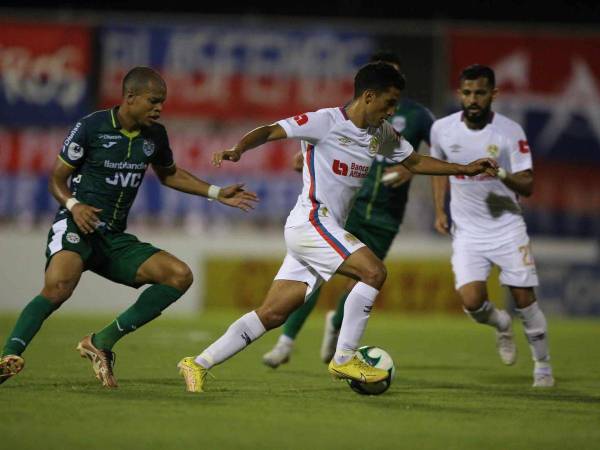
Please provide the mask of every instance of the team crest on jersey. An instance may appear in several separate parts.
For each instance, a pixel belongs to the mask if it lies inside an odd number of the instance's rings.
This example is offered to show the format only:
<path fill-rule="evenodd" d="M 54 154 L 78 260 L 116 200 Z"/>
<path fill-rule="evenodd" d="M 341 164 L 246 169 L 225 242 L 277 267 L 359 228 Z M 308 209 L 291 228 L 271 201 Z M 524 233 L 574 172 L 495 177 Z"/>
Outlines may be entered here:
<path fill-rule="evenodd" d="M 379 138 L 376 136 L 372 136 L 372 137 L 369 144 L 369 154 L 374 155 L 378 152 L 379 146 Z"/>
<path fill-rule="evenodd" d="M 347 231 L 344 235 L 345 240 L 353 244 L 355 244 L 359 242 L 358 238 L 355 237 L 355 236 L 348 232 Z"/>
<path fill-rule="evenodd" d="M 67 152 L 69 159 L 73 161 L 80 159 L 83 155 L 84 154 L 84 150 L 82 146 L 81 146 L 75 142 L 71 142 L 68 147 Z"/>
<path fill-rule="evenodd" d="M 80 237 L 77 233 L 71 232 L 70 232 L 66 234 L 66 239 L 69 243 L 76 244 L 80 242 Z"/>
<path fill-rule="evenodd" d="M 145 155 L 149 157 L 154 153 L 155 147 L 154 142 L 150 140 L 145 139 L 143 143 L 143 151 Z"/>
<path fill-rule="evenodd" d="M 496 158 L 499 154 L 499 148 L 497 145 L 493 144 L 492 144 L 487 147 L 487 152 L 491 157 Z"/>

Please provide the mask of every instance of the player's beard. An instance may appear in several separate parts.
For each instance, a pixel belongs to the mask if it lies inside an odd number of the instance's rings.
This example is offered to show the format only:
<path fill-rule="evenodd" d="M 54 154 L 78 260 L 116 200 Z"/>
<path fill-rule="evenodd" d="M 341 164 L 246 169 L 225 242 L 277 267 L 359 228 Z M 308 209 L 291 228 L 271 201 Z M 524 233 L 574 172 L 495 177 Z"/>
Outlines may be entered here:
<path fill-rule="evenodd" d="M 485 124 L 488 120 L 490 116 L 491 112 L 491 103 L 485 107 L 480 110 L 475 114 L 471 113 L 467 107 L 462 107 L 464 115 L 467 119 L 470 122 L 477 125 L 481 125 Z"/>

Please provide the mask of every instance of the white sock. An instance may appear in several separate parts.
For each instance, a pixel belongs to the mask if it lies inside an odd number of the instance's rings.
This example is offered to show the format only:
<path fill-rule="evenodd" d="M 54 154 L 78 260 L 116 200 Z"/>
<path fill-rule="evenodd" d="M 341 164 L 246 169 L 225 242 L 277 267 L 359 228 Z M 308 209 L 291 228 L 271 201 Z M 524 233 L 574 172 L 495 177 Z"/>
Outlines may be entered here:
<path fill-rule="evenodd" d="M 510 321 L 508 320 L 506 315 L 500 313 L 500 312 L 490 301 L 486 300 L 480 308 L 474 311 L 467 310 L 466 308 L 463 308 L 466 314 L 470 316 L 476 322 L 489 325 L 495 327 L 499 331 L 506 331 L 510 325 Z"/>
<path fill-rule="evenodd" d="M 195 362 L 208 369 L 228 359 L 243 349 L 248 345 L 263 335 L 266 330 L 255 311 L 246 314 L 230 325 L 226 332 L 199 355 L 195 358 Z"/>
<path fill-rule="evenodd" d="M 350 292 L 346 300 L 344 308 L 344 316 L 337 343 L 336 351 L 334 359 L 337 364 L 342 364 L 349 360 L 355 352 L 362 337 L 367 324 L 374 301 L 380 291 L 362 282 L 358 282 Z"/>
<path fill-rule="evenodd" d="M 282 334 L 278 339 L 276 346 L 281 347 L 285 347 L 289 349 L 293 347 L 294 343 L 294 339 L 284 334 Z"/>
<path fill-rule="evenodd" d="M 525 308 L 516 310 L 523 323 L 525 334 L 529 343 L 532 355 L 534 361 L 538 363 L 548 362 L 550 359 L 547 338 L 547 321 L 536 300 L 536 302 Z"/>

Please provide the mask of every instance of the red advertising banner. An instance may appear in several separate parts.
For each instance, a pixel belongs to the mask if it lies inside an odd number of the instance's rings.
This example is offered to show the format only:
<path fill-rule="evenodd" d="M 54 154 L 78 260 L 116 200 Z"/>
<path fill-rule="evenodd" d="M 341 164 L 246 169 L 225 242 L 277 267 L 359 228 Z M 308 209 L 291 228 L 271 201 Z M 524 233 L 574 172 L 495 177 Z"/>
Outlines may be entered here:
<path fill-rule="evenodd" d="M 90 107 L 89 81 L 91 69 L 91 31 L 87 27 L 71 25 L 0 21 L 0 123 L 14 125 L 40 125 L 67 124 L 86 114 Z"/>

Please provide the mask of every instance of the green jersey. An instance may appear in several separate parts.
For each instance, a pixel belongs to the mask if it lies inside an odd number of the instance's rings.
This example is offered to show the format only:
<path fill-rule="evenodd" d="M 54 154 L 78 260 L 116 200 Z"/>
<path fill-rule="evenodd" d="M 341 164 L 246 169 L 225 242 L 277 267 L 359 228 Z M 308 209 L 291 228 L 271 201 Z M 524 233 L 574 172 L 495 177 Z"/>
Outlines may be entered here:
<path fill-rule="evenodd" d="M 129 212 L 149 164 L 167 167 L 174 165 L 173 157 L 165 128 L 157 123 L 134 132 L 128 132 L 121 127 L 117 115 L 118 106 L 112 109 L 94 112 L 79 121 L 67 136 L 59 156 L 63 163 L 75 169 L 71 179 L 71 190 L 75 198 L 83 203 L 103 210 L 98 214 L 100 221 L 100 227 L 113 231 L 121 232 L 125 230 Z M 59 208 L 57 219 L 69 212 L 64 208 Z"/>
<path fill-rule="evenodd" d="M 373 163 L 366 179 L 356 196 L 354 205 L 349 218 L 359 219 L 375 226 L 392 231 L 397 231 L 402 222 L 408 197 L 410 182 L 405 183 L 398 188 L 390 188 L 380 182 L 385 169 L 393 164 L 382 158 L 377 158 Z M 400 132 L 403 136 L 413 147 L 417 151 L 422 141 L 429 143 L 429 133 L 434 119 L 430 111 L 418 103 L 408 99 L 404 99 L 399 102 L 394 115 L 390 120 L 396 131 Z"/>

